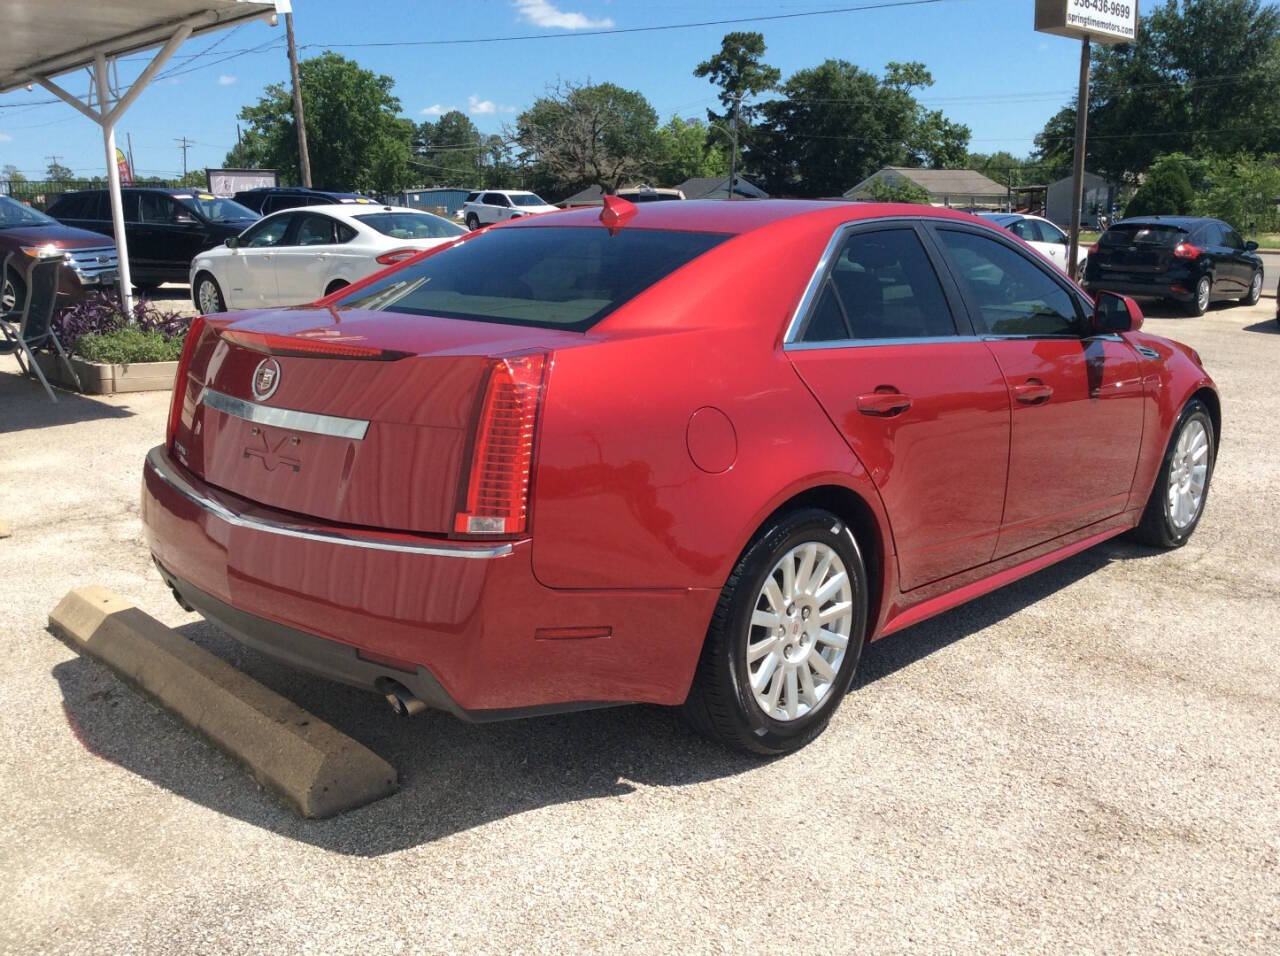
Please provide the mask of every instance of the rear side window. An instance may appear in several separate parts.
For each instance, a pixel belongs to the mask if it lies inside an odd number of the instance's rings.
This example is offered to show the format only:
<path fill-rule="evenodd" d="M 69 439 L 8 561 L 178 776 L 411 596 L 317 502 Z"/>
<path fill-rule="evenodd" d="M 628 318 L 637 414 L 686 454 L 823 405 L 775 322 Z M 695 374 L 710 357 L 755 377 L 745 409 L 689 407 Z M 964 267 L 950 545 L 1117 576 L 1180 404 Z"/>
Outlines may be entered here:
<path fill-rule="evenodd" d="M 957 278 L 978 310 L 979 330 L 996 335 L 1035 336 L 1076 335 L 1079 327 L 1074 301 L 1064 288 L 1043 268 L 1002 243 L 982 236 L 950 229 L 939 229 L 938 234 L 950 257 Z"/>
<path fill-rule="evenodd" d="M 624 228 L 613 235 L 602 227 L 529 227 L 484 233 L 396 271 L 338 303 L 340 307 L 583 331 L 661 279 L 724 241 L 727 235 Z"/>
<path fill-rule="evenodd" d="M 875 339 L 936 337 L 956 335 L 955 324 L 939 281 L 926 252 L 914 230 L 909 227 L 879 231 L 854 233 L 845 243 L 831 270 L 829 281 L 854 339 Z"/>
<path fill-rule="evenodd" d="M 428 213 L 402 213 L 393 212 L 361 215 L 354 218 L 380 233 L 398 239 L 435 239 L 450 238 L 467 234 L 468 230 L 446 220 Z"/>

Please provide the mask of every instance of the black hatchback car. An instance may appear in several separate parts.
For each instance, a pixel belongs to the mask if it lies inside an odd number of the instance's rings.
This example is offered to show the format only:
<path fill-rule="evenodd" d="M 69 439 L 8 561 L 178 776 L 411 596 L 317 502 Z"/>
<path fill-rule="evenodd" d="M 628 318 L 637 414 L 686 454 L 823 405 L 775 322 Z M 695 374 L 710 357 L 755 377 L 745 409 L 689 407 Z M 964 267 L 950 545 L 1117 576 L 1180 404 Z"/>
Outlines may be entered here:
<path fill-rule="evenodd" d="M 1263 283 L 1263 265 L 1256 242 L 1245 242 L 1231 225 L 1216 219 L 1192 217 L 1156 216 L 1122 220 L 1110 226 L 1090 250 L 1084 273 L 1084 286 L 1091 291 L 1107 290 L 1125 294 L 1175 300 L 1191 315 L 1203 315 L 1213 300 L 1237 300 L 1252 305 L 1260 299 Z"/>
<path fill-rule="evenodd" d="M 188 283 L 190 262 L 201 251 L 222 244 L 228 237 L 237 236 L 261 216 L 231 199 L 217 197 L 201 190 L 140 187 L 126 187 L 121 190 L 131 277 L 134 286 L 146 290 L 168 281 Z M 112 236 L 114 232 L 108 194 L 105 189 L 64 193 L 49 208 L 47 213 L 64 224 Z"/>
<path fill-rule="evenodd" d="M 259 187 L 235 193 L 234 199 L 241 204 L 265 216 L 283 209 L 317 205 L 342 204 L 375 204 L 375 200 L 360 194 L 311 189 L 303 187 Z"/>

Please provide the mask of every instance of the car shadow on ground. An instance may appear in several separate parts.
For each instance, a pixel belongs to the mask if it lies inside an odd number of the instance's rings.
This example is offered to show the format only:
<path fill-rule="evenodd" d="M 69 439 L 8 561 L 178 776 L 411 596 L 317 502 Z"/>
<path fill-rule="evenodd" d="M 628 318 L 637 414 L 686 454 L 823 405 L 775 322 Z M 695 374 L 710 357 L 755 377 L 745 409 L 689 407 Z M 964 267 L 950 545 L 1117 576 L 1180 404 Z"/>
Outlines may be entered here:
<path fill-rule="evenodd" d="M 52 402 L 37 378 L 22 374 L 16 360 L 6 356 L 0 358 L 0 434 L 23 430 L 105 419 L 130 417 L 135 413 L 126 408 L 111 405 L 53 386 L 59 401 Z"/>
<path fill-rule="evenodd" d="M 1174 301 L 1159 299 L 1139 298 L 1138 301 L 1144 317 L 1160 319 L 1185 319 L 1189 321 L 1195 321 L 1198 317 L 1189 314 L 1183 305 Z M 1235 301 L 1219 301 L 1211 304 L 1206 313 L 1213 313 L 1234 308 L 1242 304 Z"/>
<path fill-rule="evenodd" d="M 758 768 L 765 760 L 729 752 L 686 729 L 674 710 L 643 705 L 473 726 L 436 712 L 408 720 L 394 716 L 377 695 L 299 673 L 233 641 L 202 621 L 179 628 L 183 634 L 385 757 L 400 773 L 399 793 L 331 820 L 305 821 L 260 790 L 233 762 L 90 660 L 77 657 L 54 667 L 70 729 L 89 751 L 189 800 L 287 837 L 347 855 L 376 856 L 435 841 L 478 826 L 549 805 L 624 795 L 640 787 L 676 787 L 737 775 Z M 1109 542 L 951 612 L 866 647 L 853 692 L 1013 614 L 1105 566 L 1110 561 L 1158 553 Z"/>
<path fill-rule="evenodd" d="M 1243 331 L 1270 334 L 1280 334 L 1280 320 L 1274 319 L 1268 319 L 1263 321 L 1254 323 L 1250 325 L 1243 327 Z"/>

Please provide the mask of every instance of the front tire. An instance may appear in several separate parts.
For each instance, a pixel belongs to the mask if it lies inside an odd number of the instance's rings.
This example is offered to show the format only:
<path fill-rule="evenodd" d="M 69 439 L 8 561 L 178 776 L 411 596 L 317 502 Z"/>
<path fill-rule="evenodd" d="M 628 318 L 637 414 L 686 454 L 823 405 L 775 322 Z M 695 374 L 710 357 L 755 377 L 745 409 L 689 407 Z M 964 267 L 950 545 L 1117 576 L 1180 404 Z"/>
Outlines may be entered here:
<path fill-rule="evenodd" d="M 1212 418 L 1203 402 L 1194 398 L 1184 408 L 1174 429 L 1151 494 L 1139 524 L 1134 532 L 1135 540 L 1153 547 L 1171 549 L 1183 546 L 1193 533 L 1204 511 L 1215 462 L 1216 448 Z"/>
<path fill-rule="evenodd" d="M 1254 306 L 1259 302 L 1262 295 L 1263 275 L 1260 270 L 1254 273 L 1251 281 L 1248 293 L 1239 301 L 1248 306 Z"/>
<path fill-rule="evenodd" d="M 1207 312 L 1211 300 L 1212 284 L 1210 277 L 1206 275 L 1201 277 L 1197 283 L 1193 299 L 1185 304 L 1184 307 L 1188 315 L 1195 317 L 1203 316 Z"/>
<path fill-rule="evenodd" d="M 794 752 L 817 737 L 825 728 L 851 683 L 864 642 L 868 602 L 865 565 L 851 529 L 837 516 L 821 509 L 803 509 L 778 516 L 754 539 L 735 566 L 720 596 L 683 713 L 692 727 L 728 747 L 753 754 L 776 755 Z"/>
<path fill-rule="evenodd" d="M 208 272 L 200 272 L 196 278 L 193 291 L 193 302 L 201 314 L 205 315 L 226 312 L 226 303 L 217 281 Z"/>
<path fill-rule="evenodd" d="M 6 268 L 0 288 L 0 316 L 7 316 L 12 315 L 16 321 L 25 304 L 26 296 L 26 289 L 24 281 L 14 269 Z"/>

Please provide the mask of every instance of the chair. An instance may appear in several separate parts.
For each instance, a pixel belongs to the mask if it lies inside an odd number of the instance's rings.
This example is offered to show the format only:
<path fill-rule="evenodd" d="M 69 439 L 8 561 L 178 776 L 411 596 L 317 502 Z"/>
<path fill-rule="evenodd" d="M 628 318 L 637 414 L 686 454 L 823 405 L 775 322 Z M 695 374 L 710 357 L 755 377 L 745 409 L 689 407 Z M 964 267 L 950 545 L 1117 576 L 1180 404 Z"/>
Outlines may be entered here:
<path fill-rule="evenodd" d="M 26 298 L 16 330 L 9 322 L 0 322 L 0 330 L 5 341 L 0 341 L 0 354 L 14 354 L 24 372 L 37 376 L 53 403 L 59 401 L 34 357 L 34 349 L 51 343 L 79 390 L 80 386 L 78 377 L 52 327 L 52 319 L 57 303 L 57 296 L 64 255 L 59 253 L 53 256 L 43 256 L 32 260 L 24 276 L 27 292 Z M 9 253 L 0 269 L 2 275 L 14 253 Z"/>

